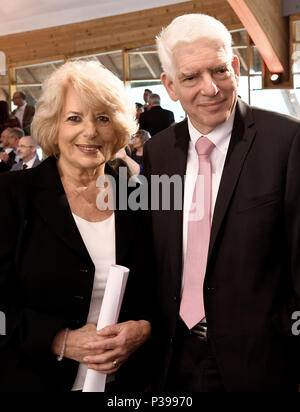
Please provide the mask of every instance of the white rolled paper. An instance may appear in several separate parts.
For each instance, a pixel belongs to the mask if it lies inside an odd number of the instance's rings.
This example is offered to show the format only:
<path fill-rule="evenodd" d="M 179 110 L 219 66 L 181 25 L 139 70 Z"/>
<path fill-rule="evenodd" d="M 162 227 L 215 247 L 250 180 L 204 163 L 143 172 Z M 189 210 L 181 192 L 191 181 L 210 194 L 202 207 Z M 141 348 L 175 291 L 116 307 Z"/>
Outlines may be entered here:
<path fill-rule="evenodd" d="M 125 267 L 117 265 L 111 265 L 108 278 L 97 326 L 97 330 L 100 330 L 108 326 L 115 325 L 118 321 L 119 316 L 124 296 L 128 278 L 130 270 Z M 88 369 L 83 389 L 83 392 L 105 392 L 106 381 L 107 375 L 93 370 Z"/>

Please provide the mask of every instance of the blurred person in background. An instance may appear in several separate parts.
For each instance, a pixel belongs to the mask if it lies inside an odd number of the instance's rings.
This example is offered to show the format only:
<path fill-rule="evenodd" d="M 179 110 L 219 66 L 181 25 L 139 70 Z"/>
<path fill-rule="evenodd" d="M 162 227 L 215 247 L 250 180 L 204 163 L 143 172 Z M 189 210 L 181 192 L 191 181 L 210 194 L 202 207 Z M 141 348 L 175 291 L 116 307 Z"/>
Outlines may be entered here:
<path fill-rule="evenodd" d="M 12 99 L 15 106 L 18 108 L 14 110 L 13 113 L 18 119 L 23 130 L 25 135 L 30 136 L 31 134 L 30 129 L 33 118 L 34 117 L 35 109 L 33 106 L 27 104 L 26 99 L 26 95 L 22 91 L 19 91 L 15 92 Z"/>
<path fill-rule="evenodd" d="M 133 150 L 131 155 L 132 159 L 136 162 L 141 166 L 142 166 L 143 162 L 143 155 L 144 147 L 145 143 L 152 137 L 148 131 L 140 129 L 137 133 L 133 135 L 132 140 L 132 144 Z"/>
<path fill-rule="evenodd" d="M 144 95 L 143 96 L 145 104 L 144 103 L 143 109 L 144 107 L 144 112 L 147 112 L 149 109 L 149 98 L 152 93 L 153 92 L 149 89 L 145 89 L 144 91 Z"/>
<path fill-rule="evenodd" d="M 141 129 L 149 131 L 150 135 L 153 136 L 159 132 L 169 127 L 175 123 L 174 112 L 161 108 L 161 100 L 159 94 L 151 94 L 148 101 L 149 103 L 149 107 L 147 111 L 141 114 L 139 124 Z"/>
<path fill-rule="evenodd" d="M 0 101 L 0 136 L 3 131 L 9 127 L 13 128 L 16 127 L 20 127 L 20 123 L 18 119 L 13 115 L 10 114 L 9 106 L 7 102 L 5 101 Z"/>
<path fill-rule="evenodd" d="M 17 150 L 19 141 L 24 135 L 23 129 L 18 128 L 6 128 L 2 133 L 0 138 L 3 146 L 3 150 L 0 154 L 0 172 L 5 172 L 10 171 L 14 164 L 18 163 L 19 160 Z"/>
<path fill-rule="evenodd" d="M 12 166 L 11 171 L 15 171 L 28 169 L 36 167 L 41 163 L 38 157 L 37 152 L 37 146 L 34 140 L 29 136 L 25 136 L 20 139 L 17 148 L 17 154 L 20 161 Z"/>

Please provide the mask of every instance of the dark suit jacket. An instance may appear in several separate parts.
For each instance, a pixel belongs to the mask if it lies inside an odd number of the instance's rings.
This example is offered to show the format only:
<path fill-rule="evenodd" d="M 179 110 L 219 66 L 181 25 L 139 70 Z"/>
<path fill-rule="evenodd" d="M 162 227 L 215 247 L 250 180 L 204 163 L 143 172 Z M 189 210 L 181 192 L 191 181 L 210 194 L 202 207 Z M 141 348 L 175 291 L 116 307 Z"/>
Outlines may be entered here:
<path fill-rule="evenodd" d="M 27 104 L 24 111 L 23 121 L 23 125 L 22 127 L 26 136 L 30 136 L 31 134 L 30 128 L 35 112 L 35 107 Z M 13 111 L 13 115 L 14 114 L 16 113 L 17 109 Z"/>
<path fill-rule="evenodd" d="M 149 132 L 153 136 L 159 132 L 167 128 L 172 125 L 175 121 L 173 112 L 164 109 L 159 106 L 154 106 L 148 111 L 141 114 L 139 122 L 140 128 Z"/>
<path fill-rule="evenodd" d="M 229 148 L 217 199 L 213 220 L 207 270 L 204 285 L 204 300 L 210 338 L 224 384 L 228 391 L 278 391 L 295 388 L 299 381 L 299 339 L 291 335 L 292 312 L 300 309 L 300 125 L 296 119 L 250 107 L 239 100 Z M 182 277 L 182 239 L 183 211 L 152 211 L 152 225 L 156 262 L 159 270 L 156 289 L 158 314 L 157 331 L 158 336 L 157 363 L 158 367 L 154 388 L 160 390 L 164 388 L 172 354 L 180 308 Z M 186 171 L 189 137 L 187 120 L 153 137 L 145 146 L 144 157 L 144 172 L 147 177 L 151 175 L 179 175 L 183 177 Z"/>
<path fill-rule="evenodd" d="M 74 383 L 79 364 L 65 358 L 62 362 L 57 362 L 56 357 L 51 354 L 51 345 L 56 334 L 62 328 L 78 329 L 86 324 L 93 286 L 95 268 L 80 235 L 74 220 L 59 176 L 54 158 L 49 158 L 36 168 L 5 174 L 0 177 L 1 230 L 0 237 L 0 310 L 6 314 L 7 336 L 0 336 L 0 391 L 69 391 Z M 145 255 L 147 248 L 147 226 L 141 212 L 115 211 L 116 226 L 116 263 L 129 267 L 131 272 L 119 321 L 147 319 L 151 321 L 151 312 L 149 302 L 151 297 L 151 265 Z M 147 357 L 140 359 L 138 351 L 117 376 L 123 389 L 139 390 L 143 384 L 143 374 L 147 369 Z"/>

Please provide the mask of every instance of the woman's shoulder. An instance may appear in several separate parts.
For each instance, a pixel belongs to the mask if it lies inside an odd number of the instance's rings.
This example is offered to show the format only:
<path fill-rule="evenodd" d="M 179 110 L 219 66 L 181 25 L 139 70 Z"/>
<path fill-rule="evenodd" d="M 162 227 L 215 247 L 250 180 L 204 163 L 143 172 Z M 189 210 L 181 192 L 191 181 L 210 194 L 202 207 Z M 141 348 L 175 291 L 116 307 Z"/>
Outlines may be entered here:
<path fill-rule="evenodd" d="M 58 174 L 57 169 L 56 163 L 55 159 L 49 158 L 39 164 L 37 167 L 24 170 L 6 172 L 0 174 L 0 185 L 1 189 L 10 189 L 17 193 L 19 189 L 22 193 L 29 186 L 36 186 L 40 187 L 49 180 L 50 182 L 54 180 L 53 176 Z"/>

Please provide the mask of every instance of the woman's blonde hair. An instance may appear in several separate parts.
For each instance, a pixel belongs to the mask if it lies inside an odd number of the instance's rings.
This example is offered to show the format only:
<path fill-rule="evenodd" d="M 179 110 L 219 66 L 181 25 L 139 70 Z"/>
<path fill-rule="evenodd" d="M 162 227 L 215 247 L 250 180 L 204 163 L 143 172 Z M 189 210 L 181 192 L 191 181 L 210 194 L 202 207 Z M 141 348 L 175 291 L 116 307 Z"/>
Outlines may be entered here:
<path fill-rule="evenodd" d="M 131 135 L 137 131 L 137 124 L 135 120 L 136 111 L 134 103 L 129 100 L 123 83 L 112 73 L 98 62 L 94 61 L 75 61 L 68 62 L 55 71 L 46 81 L 43 86 L 43 92 L 37 104 L 35 114 L 31 128 L 31 135 L 47 156 L 59 155 L 59 149 L 57 141 L 59 123 L 65 100 L 66 91 L 69 86 L 73 87 L 83 103 L 95 111 L 100 106 L 104 107 L 111 121 L 116 134 L 116 140 L 112 155 L 117 152 L 128 144 Z"/>

